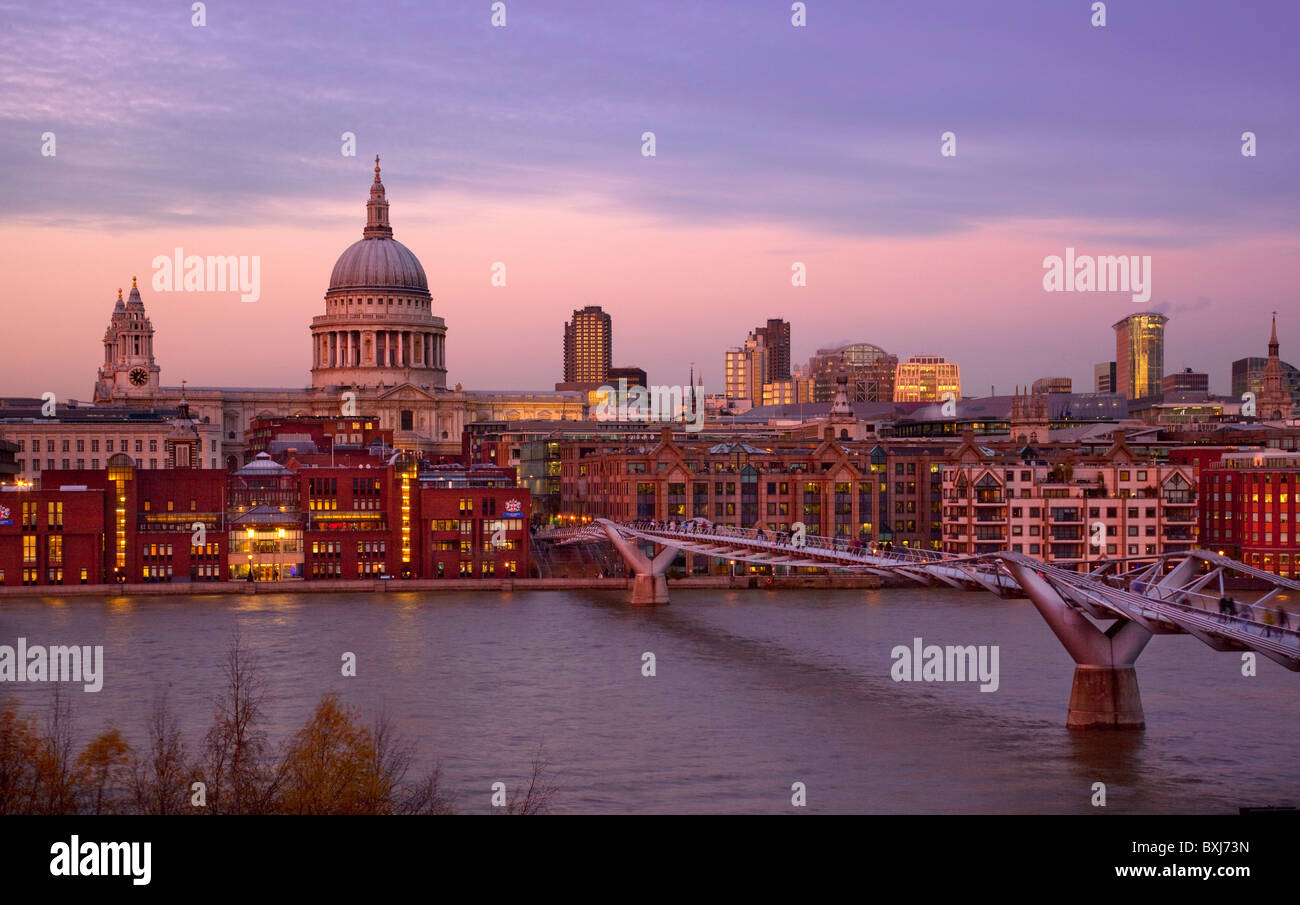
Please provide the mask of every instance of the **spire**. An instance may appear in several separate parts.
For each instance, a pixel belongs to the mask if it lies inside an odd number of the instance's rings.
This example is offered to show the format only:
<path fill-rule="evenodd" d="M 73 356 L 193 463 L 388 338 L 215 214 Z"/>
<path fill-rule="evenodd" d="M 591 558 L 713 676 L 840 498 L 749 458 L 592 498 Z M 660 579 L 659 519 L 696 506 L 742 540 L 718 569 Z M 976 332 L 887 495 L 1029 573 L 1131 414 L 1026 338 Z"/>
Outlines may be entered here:
<path fill-rule="evenodd" d="M 118 292 L 117 301 L 122 302 L 123 300 L 123 289 L 119 287 Z"/>
<path fill-rule="evenodd" d="M 133 275 L 132 280 L 132 288 L 134 289 L 138 289 L 137 282 L 137 277 Z"/>
<path fill-rule="evenodd" d="M 1279 346 L 1276 327 L 1276 310 L 1272 314 L 1272 326 L 1271 335 L 1269 343 L 1269 353 L 1270 357 L 1274 356 L 1278 354 Z"/>
<path fill-rule="evenodd" d="M 366 238 L 391 238 L 393 233 L 389 220 L 389 208 L 380 174 L 379 155 L 375 159 L 375 178 L 370 190 L 370 195 L 367 205 L 367 223 L 362 235 Z"/>

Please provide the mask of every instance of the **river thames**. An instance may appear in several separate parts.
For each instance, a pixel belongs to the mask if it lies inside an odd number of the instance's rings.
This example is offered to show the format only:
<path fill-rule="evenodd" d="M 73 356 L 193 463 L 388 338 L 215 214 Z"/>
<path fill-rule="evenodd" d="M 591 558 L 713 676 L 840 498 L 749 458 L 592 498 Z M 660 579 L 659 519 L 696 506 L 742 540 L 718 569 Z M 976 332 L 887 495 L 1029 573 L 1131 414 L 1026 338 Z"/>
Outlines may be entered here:
<path fill-rule="evenodd" d="M 458 811 L 487 812 L 493 782 L 513 787 L 526 777 L 535 747 L 543 743 L 561 787 L 553 810 L 563 813 L 682 812 L 1091 813 L 1094 782 L 1106 783 L 1106 812 L 1223 813 L 1244 805 L 1300 804 L 1300 677 L 1261 657 L 1256 677 L 1243 677 L 1240 653 L 1216 653 L 1188 635 L 1156 636 L 1137 662 L 1147 730 L 1079 733 L 1064 729 L 1073 663 L 1029 602 L 952 589 L 770 591 L 673 590 L 669 607 L 632 608 L 617 591 L 270 594 L 248 596 L 12 599 L 0 603 L 0 644 L 83 644 L 104 646 L 104 685 L 99 693 L 72 692 L 78 747 L 109 721 L 139 745 L 155 695 L 164 687 L 192 751 L 210 720 L 227 645 L 237 625 L 266 679 L 265 730 L 276 744 L 303 724 L 323 693 L 334 690 L 368 718 L 385 709 L 403 736 L 417 743 L 417 767 L 441 764 L 445 789 Z M 890 677 L 891 649 L 919 637 L 927 644 L 998 646 L 998 690 L 981 693 L 978 683 L 896 683 Z M 51 685 L 4 683 L 0 692 L 38 717 L 51 697 Z M 791 807 L 791 786 L 806 784 L 807 809 Z M 357 676 L 341 676 L 342 653 L 356 653 Z M 641 674 L 645 652 L 654 653 L 655 676 Z"/>

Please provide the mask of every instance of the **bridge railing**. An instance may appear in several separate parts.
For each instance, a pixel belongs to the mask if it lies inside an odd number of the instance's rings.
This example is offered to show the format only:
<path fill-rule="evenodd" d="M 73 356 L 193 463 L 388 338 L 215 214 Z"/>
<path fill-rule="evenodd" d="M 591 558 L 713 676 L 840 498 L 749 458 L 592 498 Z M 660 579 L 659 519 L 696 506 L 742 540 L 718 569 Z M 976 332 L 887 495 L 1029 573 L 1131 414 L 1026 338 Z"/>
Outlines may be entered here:
<path fill-rule="evenodd" d="M 792 533 L 785 531 L 772 531 L 690 522 L 679 523 L 645 520 L 628 522 L 626 527 L 648 533 L 706 540 L 736 541 L 773 549 L 811 552 L 831 555 L 835 559 L 852 562 L 861 562 L 868 558 L 885 560 L 902 564 L 923 563 L 940 563 L 948 559 L 959 558 L 954 555 L 908 547 L 885 550 L 874 544 L 809 534 L 804 535 L 800 544 L 794 544 Z"/>
<path fill-rule="evenodd" d="M 1254 634 L 1287 640 L 1300 646 L 1300 628 L 1290 627 L 1297 617 L 1281 608 L 1241 601 L 1233 601 L 1231 610 L 1221 605 L 1222 597 L 1198 591 L 1185 590 L 1174 586 L 1167 587 L 1159 586 L 1157 581 L 1146 582 L 1132 581 L 1127 588 L 1116 587 L 1108 582 L 1058 569 L 1050 569 L 1056 577 L 1081 590 L 1091 590 L 1100 586 L 1125 592 L 1133 598 L 1127 602 L 1137 605 L 1155 603 L 1175 608 L 1183 612 L 1206 616 L 1228 628 L 1235 628 L 1251 634 L 1250 629 L 1259 629 Z"/>

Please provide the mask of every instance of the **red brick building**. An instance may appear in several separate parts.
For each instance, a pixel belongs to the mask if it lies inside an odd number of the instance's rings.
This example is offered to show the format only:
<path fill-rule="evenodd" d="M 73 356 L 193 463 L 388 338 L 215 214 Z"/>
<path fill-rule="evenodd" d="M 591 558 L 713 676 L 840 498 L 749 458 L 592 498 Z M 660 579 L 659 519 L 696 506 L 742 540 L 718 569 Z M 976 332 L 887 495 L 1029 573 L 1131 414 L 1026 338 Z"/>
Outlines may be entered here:
<path fill-rule="evenodd" d="M 1300 530 L 1297 526 L 1297 495 L 1300 491 L 1300 452 L 1271 450 L 1225 452 L 1217 464 L 1201 469 L 1200 480 L 1202 546 L 1266 571 L 1288 578 L 1300 577 Z"/>
<path fill-rule="evenodd" d="M 516 486 L 515 469 L 490 466 L 430 465 L 405 455 L 359 467 L 284 466 L 263 454 L 237 472 L 195 469 L 139 469 L 124 455 L 100 471 L 64 471 L 56 488 L 5 487 L 0 493 L 0 585 L 245 580 L 251 573 L 256 580 L 407 578 L 496 578 L 528 575 L 528 491 Z"/>
<path fill-rule="evenodd" d="M 79 485 L 65 484 L 40 490 L 24 486 L 6 485 L 0 488 L 0 585 L 20 585 L 100 584 L 105 582 L 103 566 L 105 491 Z"/>

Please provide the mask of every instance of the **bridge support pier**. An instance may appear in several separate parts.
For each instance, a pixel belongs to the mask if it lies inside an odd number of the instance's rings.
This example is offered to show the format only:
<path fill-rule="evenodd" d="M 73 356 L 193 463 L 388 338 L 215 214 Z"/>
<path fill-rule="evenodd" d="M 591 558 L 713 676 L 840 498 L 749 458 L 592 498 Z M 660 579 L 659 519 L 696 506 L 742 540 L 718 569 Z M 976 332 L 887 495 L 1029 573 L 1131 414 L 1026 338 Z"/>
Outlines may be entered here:
<path fill-rule="evenodd" d="M 1067 718 L 1067 729 L 1120 728 L 1144 729 L 1144 719 L 1135 666 L 1107 667 L 1076 665 Z"/>
<path fill-rule="evenodd" d="M 1069 729 L 1143 729 L 1145 724 L 1134 662 L 1152 636 L 1138 623 L 1121 619 L 1104 632 L 1066 603 L 1052 586 L 1030 565 L 1011 560 L 1008 566 L 1039 612 L 1075 661 L 1076 665 L 1066 724 Z"/>
<path fill-rule="evenodd" d="M 675 547 L 667 546 L 651 559 L 624 537 L 610 524 L 602 524 L 603 529 L 612 543 L 622 556 L 630 571 L 634 573 L 633 586 L 630 602 L 635 605 L 667 605 L 669 600 L 666 572 L 679 551 Z"/>

